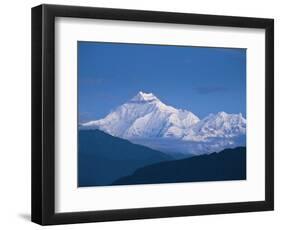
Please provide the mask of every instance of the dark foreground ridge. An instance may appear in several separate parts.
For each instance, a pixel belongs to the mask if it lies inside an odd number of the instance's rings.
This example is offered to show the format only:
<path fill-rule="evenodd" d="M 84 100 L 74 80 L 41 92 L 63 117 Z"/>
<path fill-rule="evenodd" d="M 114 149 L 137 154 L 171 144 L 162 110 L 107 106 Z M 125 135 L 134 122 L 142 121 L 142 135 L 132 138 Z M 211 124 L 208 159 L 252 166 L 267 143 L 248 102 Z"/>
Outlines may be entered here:
<path fill-rule="evenodd" d="M 168 161 L 154 164 L 137 169 L 132 175 L 120 178 L 113 183 L 115 185 L 147 184 L 167 183 L 186 182 L 214 181 L 237 180 L 246 180 L 246 147 L 238 147 L 233 149 L 226 149 L 218 153 L 214 153 L 207 155 L 196 156 L 186 159 Z"/>
<path fill-rule="evenodd" d="M 156 163 L 173 160 L 174 158 L 162 152 L 150 149 L 150 148 L 135 144 L 123 139 L 115 137 L 98 130 L 79 130 L 78 163 L 78 187 L 93 186 L 99 186 L 110 185 L 117 179 L 131 174 L 139 168 Z"/>

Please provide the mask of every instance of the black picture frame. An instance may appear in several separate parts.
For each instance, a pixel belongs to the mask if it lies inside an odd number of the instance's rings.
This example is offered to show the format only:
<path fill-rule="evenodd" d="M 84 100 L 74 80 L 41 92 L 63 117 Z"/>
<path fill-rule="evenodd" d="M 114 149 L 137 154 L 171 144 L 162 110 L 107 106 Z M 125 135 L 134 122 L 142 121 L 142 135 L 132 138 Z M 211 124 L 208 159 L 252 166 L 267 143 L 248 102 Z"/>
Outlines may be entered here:
<path fill-rule="evenodd" d="M 43 225 L 63 224 L 91 222 L 125 220 L 136 219 L 186 216 L 259 211 L 274 210 L 274 19 L 239 17 L 164 12 L 143 11 L 135 10 L 53 5 L 42 5 L 32 8 L 32 207 L 31 211 L 33 222 Z M 55 17 L 63 17 L 118 20 L 163 23 L 222 26 L 248 28 L 260 28 L 265 29 L 265 48 L 265 79 L 266 101 L 265 110 L 266 120 L 265 139 L 266 145 L 265 150 L 265 200 L 234 203 L 227 203 L 164 207 L 98 211 L 55 213 L 55 98 L 55 49 L 54 45 L 55 29 Z"/>

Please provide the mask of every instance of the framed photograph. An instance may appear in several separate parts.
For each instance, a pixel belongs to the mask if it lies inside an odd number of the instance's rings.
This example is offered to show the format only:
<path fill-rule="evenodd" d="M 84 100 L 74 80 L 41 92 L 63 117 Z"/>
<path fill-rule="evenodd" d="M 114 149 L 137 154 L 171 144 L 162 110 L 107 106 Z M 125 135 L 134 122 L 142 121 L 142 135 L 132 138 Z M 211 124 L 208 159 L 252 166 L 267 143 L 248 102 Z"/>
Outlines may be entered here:
<path fill-rule="evenodd" d="M 50 5 L 40 5 L 32 9 L 32 221 L 42 225 L 170 217 L 273 210 L 274 204 L 274 20 L 269 19 L 117 9 Z"/>

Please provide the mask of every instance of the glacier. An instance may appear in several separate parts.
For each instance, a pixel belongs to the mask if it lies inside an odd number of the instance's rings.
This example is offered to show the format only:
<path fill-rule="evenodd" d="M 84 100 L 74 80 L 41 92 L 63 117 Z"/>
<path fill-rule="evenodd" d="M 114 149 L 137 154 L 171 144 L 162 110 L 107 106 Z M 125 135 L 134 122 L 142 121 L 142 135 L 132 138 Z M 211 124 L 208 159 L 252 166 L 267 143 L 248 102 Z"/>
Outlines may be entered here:
<path fill-rule="evenodd" d="M 107 133 L 113 136 L 129 140 L 133 143 L 143 145 L 164 152 L 174 154 L 181 154 L 184 156 L 188 154 L 198 155 L 211 153 L 220 151 L 227 148 L 232 148 L 246 145 L 246 120 L 241 113 L 237 114 L 229 114 L 225 112 L 220 112 L 216 114 L 210 114 L 206 117 L 200 120 L 197 116 L 190 111 L 175 108 L 165 104 L 152 93 L 145 93 L 140 91 L 137 95 L 118 107 L 103 118 L 79 124 L 79 129 L 98 129 Z"/>

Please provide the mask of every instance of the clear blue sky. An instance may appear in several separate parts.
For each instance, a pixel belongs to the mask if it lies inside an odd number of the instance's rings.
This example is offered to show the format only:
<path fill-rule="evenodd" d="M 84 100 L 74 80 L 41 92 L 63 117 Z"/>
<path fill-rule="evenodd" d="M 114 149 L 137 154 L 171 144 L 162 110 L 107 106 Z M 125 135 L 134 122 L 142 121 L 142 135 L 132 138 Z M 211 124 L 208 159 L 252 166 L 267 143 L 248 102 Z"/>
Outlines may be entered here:
<path fill-rule="evenodd" d="M 78 41 L 78 87 L 79 121 L 85 121 L 102 118 L 112 110 L 130 99 L 140 91 L 153 93 L 163 102 L 175 107 L 189 110 L 201 118 L 211 113 L 222 111 L 229 113 L 242 113 L 246 118 L 246 49 L 212 48 L 200 47 L 150 45 L 92 42 L 91 42 Z"/>

